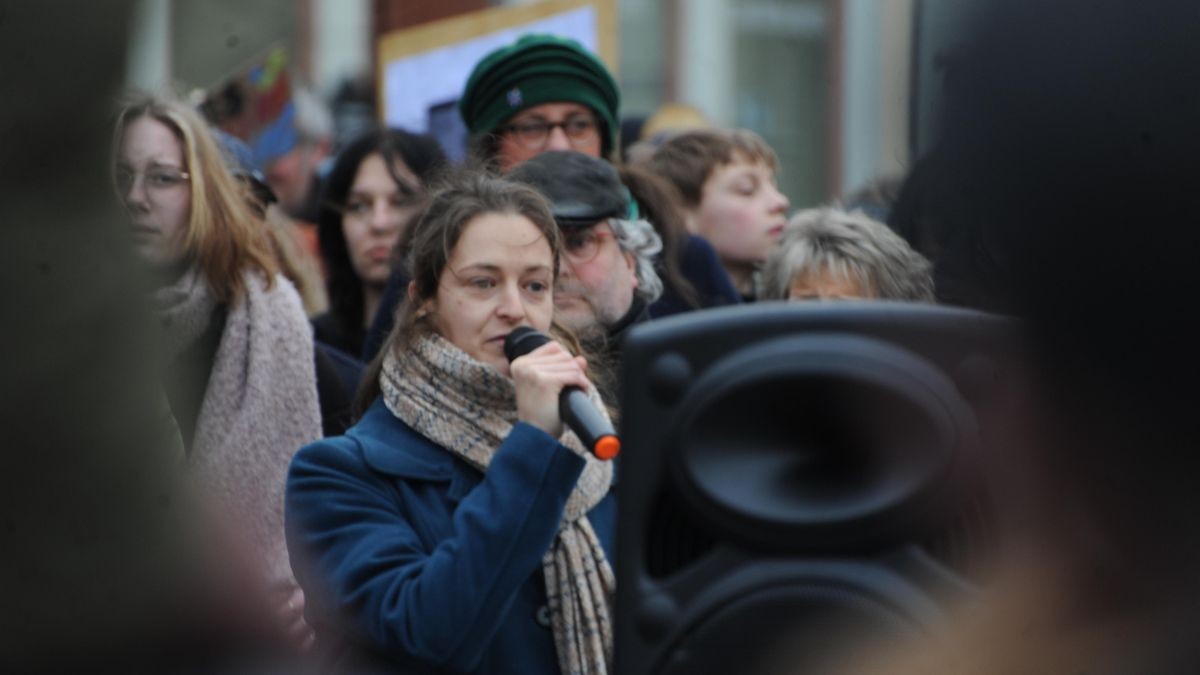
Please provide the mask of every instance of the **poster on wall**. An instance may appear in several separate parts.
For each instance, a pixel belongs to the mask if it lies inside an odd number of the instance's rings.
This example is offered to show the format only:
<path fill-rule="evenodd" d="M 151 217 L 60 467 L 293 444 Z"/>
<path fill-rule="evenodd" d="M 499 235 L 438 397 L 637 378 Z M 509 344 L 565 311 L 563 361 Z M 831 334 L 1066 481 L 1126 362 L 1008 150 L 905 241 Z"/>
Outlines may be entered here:
<path fill-rule="evenodd" d="M 379 84 L 381 117 L 387 126 L 434 135 L 454 162 L 461 162 L 467 155 L 468 133 L 459 116 L 457 101 L 474 66 L 488 53 L 530 33 L 549 33 L 571 38 L 598 55 L 616 73 L 616 11 L 613 0 L 547 0 L 538 3 L 484 10 L 391 33 L 381 38 L 379 45 Z"/>

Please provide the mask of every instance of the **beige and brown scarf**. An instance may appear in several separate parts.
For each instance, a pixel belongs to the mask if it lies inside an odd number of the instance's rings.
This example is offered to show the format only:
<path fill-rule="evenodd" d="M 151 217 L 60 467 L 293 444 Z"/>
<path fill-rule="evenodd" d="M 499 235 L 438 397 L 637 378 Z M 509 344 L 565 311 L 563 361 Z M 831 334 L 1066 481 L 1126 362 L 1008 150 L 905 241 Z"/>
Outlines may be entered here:
<path fill-rule="evenodd" d="M 420 337 L 404 354 L 387 353 L 379 380 L 386 405 L 392 413 L 422 435 L 484 472 L 493 456 L 518 419 L 514 383 L 497 370 L 475 360 L 441 336 Z M 613 571 L 586 514 L 607 495 L 612 481 L 612 464 L 593 459 L 572 431 L 566 430 L 559 441 L 588 462 L 567 503 L 556 539 L 542 560 L 551 620 L 561 671 L 566 675 L 601 675 L 611 671 L 612 631 L 609 606 L 616 585 Z M 605 410 L 594 388 L 588 393 L 599 410 Z"/>
<path fill-rule="evenodd" d="M 245 542 L 264 564 L 270 582 L 294 584 L 284 541 L 283 496 L 287 467 L 297 449 L 320 438 L 322 431 L 315 376 L 311 331 L 298 295 L 290 283 L 278 275 L 270 290 L 257 274 L 245 273 L 246 294 L 230 306 L 199 411 L 189 462 L 201 485 L 218 499 L 216 505 L 232 518 Z M 218 302 L 199 270 L 193 267 L 173 285 L 161 289 L 154 295 L 165 336 L 168 359 L 178 358 L 205 330 Z"/>

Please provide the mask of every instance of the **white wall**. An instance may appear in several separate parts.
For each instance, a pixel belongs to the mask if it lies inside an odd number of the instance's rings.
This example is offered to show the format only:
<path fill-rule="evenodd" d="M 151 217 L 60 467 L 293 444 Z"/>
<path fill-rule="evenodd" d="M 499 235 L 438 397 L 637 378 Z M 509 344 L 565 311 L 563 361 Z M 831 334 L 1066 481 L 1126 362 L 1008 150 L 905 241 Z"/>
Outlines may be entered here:
<path fill-rule="evenodd" d="M 911 53 L 912 0 L 843 0 L 842 115 L 842 148 L 840 184 L 843 193 L 855 190 L 878 175 L 898 173 L 906 169 L 908 150 L 908 89 Z"/>
<path fill-rule="evenodd" d="M 127 52 L 126 85 L 148 91 L 156 91 L 170 83 L 170 19 L 171 15 L 170 0 L 138 0 L 133 10 L 131 20 L 130 41 Z"/>
<path fill-rule="evenodd" d="M 323 94 L 330 95 L 344 79 L 369 75 L 374 45 L 372 41 L 372 3 L 368 0 L 312 0 L 312 49 L 314 86 Z"/>
<path fill-rule="evenodd" d="M 311 38 L 314 83 L 322 94 L 329 95 L 344 78 L 369 75 L 372 56 L 372 4 L 370 0 L 309 0 L 312 4 Z M 172 0 L 138 0 L 133 13 L 127 64 L 127 82 L 129 86 L 155 91 L 169 85 L 179 76 L 171 61 Z M 253 42 L 254 35 L 250 34 L 246 41 Z"/>
<path fill-rule="evenodd" d="M 733 95 L 736 64 L 735 43 L 735 29 L 731 19 L 731 0 L 687 0 L 678 4 L 677 55 L 676 61 L 679 102 L 690 105 L 700 110 L 717 125 L 730 126 L 734 124 L 737 107 Z"/>

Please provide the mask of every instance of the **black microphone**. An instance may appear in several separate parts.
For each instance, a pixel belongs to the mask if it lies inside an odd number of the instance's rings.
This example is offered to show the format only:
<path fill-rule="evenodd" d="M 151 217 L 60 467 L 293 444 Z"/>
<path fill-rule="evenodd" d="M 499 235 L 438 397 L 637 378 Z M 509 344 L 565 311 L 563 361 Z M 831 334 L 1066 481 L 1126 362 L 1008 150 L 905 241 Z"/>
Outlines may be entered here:
<path fill-rule="evenodd" d="M 586 448 L 596 457 L 602 460 L 610 460 L 620 452 L 620 441 L 609 421 L 601 415 L 583 390 L 576 386 L 567 386 L 561 391 L 559 399 L 559 414 L 564 424 L 576 434 Z M 505 339 L 504 354 L 510 362 L 534 350 L 550 341 L 548 336 L 528 326 L 522 326 L 513 330 Z"/>

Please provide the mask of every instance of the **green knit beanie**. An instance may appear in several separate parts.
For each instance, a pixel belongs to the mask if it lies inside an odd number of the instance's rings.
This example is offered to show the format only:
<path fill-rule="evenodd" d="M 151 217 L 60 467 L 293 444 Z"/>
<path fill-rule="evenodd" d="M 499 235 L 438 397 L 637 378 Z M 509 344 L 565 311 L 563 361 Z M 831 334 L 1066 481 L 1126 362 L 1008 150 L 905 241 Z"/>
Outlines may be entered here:
<path fill-rule="evenodd" d="M 475 136 L 492 132 L 505 120 L 530 107 L 550 102 L 574 102 L 592 108 L 605 128 L 601 134 L 606 153 L 616 146 L 619 108 L 619 93 L 614 79 L 602 62 L 574 40 L 546 34 L 525 35 L 512 44 L 493 51 L 477 64 L 470 76 L 458 104 L 460 113 L 467 128 Z"/>

